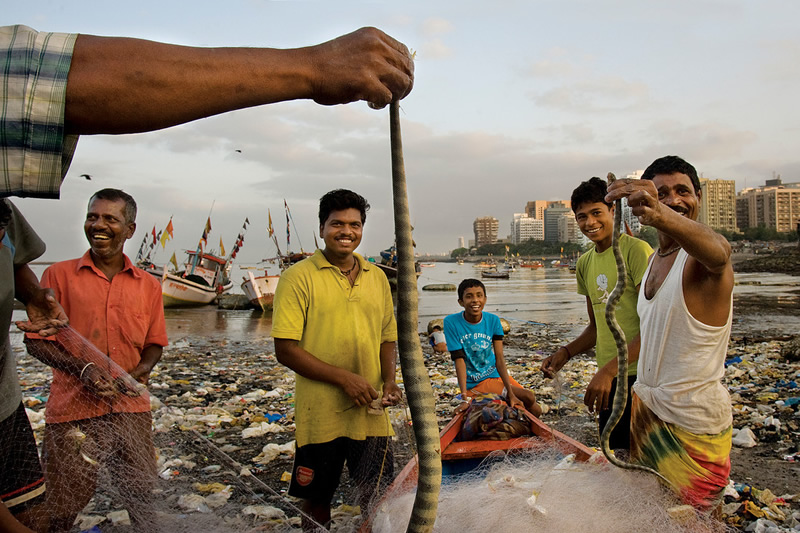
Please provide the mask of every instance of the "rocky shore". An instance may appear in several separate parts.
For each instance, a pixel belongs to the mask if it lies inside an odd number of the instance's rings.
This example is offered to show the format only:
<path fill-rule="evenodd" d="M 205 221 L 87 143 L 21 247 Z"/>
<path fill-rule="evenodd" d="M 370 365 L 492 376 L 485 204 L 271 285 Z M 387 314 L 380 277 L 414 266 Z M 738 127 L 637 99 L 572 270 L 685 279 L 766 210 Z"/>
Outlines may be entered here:
<path fill-rule="evenodd" d="M 734 253 L 734 270 L 737 272 L 761 272 L 782 273 L 796 276 L 800 276 L 800 247 L 795 243 L 785 245 L 775 249 L 768 249 L 763 253 L 756 254 L 752 252 L 742 253 Z"/>

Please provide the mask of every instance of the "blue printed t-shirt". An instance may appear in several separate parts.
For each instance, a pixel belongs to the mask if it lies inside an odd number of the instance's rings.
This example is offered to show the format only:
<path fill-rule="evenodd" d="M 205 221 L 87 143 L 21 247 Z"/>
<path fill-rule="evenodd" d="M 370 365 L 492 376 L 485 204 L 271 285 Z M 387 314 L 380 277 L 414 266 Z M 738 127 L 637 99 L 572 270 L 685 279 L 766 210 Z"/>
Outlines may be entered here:
<path fill-rule="evenodd" d="M 493 340 L 503 338 L 504 333 L 499 317 L 491 313 L 483 312 L 481 321 L 476 324 L 469 323 L 463 316 L 463 311 L 447 316 L 444 320 L 444 331 L 448 351 L 452 354 L 458 350 L 463 350 L 466 367 L 467 388 L 472 389 L 485 379 L 500 377 L 496 365 L 496 358 L 493 348 Z"/>

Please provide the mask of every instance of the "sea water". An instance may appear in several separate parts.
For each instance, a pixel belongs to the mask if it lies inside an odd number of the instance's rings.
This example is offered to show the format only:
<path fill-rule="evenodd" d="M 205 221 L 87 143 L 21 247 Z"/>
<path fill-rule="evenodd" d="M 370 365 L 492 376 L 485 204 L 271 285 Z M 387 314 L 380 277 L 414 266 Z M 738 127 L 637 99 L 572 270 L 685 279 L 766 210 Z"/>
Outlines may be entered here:
<path fill-rule="evenodd" d="M 439 262 L 433 267 L 423 267 L 418 281 L 419 307 L 419 331 L 426 331 L 429 321 L 460 311 L 456 291 L 424 291 L 426 285 L 446 283 L 456 285 L 466 278 L 480 279 L 486 287 L 487 299 L 485 310 L 508 320 L 512 326 L 525 324 L 542 325 L 567 325 L 570 333 L 577 335 L 587 324 L 585 297 L 578 294 L 575 274 L 564 267 L 520 268 L 510 274 L 509 279 L 481 279 L 481 271 L 470 263 L 460 264 Z M 256 310 L 222 310 L 213 305 L 191 308 L 173 308 L 165 310 L 167 332 L 171 342 L 196 336 L 237 340 L 251 340 L 255 338 L 269 338 L 272 326 L 271 314 Z M 800 278 L 784 274 L 762 273 L 737 273 L 734 296 L 745 298 L 800 298 Z M 795 332 L 800 328 L 800 316 L 771 315 L 767 307 L 758 317 L 737 317 L 734 309 L 734 330 L 737 320 L 749 321 L 744 327 L 755 320 L 759 325 L 772 324 L 778 329 Z M 11 339 L 13 345 L 22 345 L 22 334 L 12 324 Z M 247 268 L 234 266 L 233 280 L 241 280 Z M 13 320 L 25 320 L 25 311 L 14 310 Z M 32 270 L 40 277 L 46 265 L 34 264 Z M 234 292 L 241 292 L 240 283 L 234 283 Z"/>

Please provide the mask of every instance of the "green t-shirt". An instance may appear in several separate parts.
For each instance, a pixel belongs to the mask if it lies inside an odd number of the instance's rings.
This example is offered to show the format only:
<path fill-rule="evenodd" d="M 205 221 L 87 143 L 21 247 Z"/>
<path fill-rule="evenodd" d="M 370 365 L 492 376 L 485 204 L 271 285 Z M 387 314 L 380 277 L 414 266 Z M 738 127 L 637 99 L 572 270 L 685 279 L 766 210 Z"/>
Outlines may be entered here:
<path fill-rule="evenodd" d="M 397 330 L 389 284 L 383 272 L 356 254 L 361 267 L 353 287 L 318 249 L 313 256 L 297 263 L 281 274 L 274 299 L 272 336 L 276 338 L 298 340 L 299 346 L 323 362 L 346 369 L 363 377 L 381 394 L 383 385 L 380 362 L 380 344 L 397 341 Z M 369 436 L 386 436 L 394 434 L 387 415 L 380 416 L 368 413 L 366 407 L 356 408 L 349 397 L 337 386 L 324 382 L 312 380 L 296 374 L 295 407 L 296 439 L 298 446 L 328 442 L 342 436 L 361 441 Z"/>
<path fill-rule="evenodd" d="M 576 270 L 578 288 L 577 292 L 588 297 L 592 305 L 597 330 L 596 351 L 597 364 L 600 369 L 617 356 L 616 344 L 605 319 L 605 307 L 609 296 L 617 282 L 617 270 L 612 248 L 610 247 L 600 254 L 593 248 L 578 259 Z M 650 245 L 642 240 L 623 234 L 620 238 L 620 249 L 627 269 L 628 283 L 616 309 L 616 318 L 629 343 L 639 332 L 639 318 L 636 310 L 638 297 L 637 287 L 641 282 L 648 264 L 648 259 L 653 251 Z M 635 375 L 637 371 L 637 361 L 629 364 L 628 375 Z"/>

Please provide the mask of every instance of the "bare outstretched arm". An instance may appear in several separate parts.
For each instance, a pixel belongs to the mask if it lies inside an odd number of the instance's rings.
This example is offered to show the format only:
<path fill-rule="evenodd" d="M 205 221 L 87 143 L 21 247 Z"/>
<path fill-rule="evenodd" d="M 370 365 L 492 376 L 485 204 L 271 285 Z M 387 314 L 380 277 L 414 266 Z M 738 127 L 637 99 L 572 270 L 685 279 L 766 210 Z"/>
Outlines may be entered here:
<path fill-rule="evenodd" d="M 232 110 L 295 99 L 312 99 L 320 104 L 329 105 L 365 100 L 380 108 L 406 96 L 413 87 L 413 60 L 406 46 L 376 28 L 363 28 L 354 32 L 315 46 L 293 49 L 247 48 L 203 48 L 180 46 L 138 39 L 81 35 L 77 37 L 67 84 L 66 107 L 66 129 L 71 134 L 130 133 L 160 129 Z"/>
<path fill-rule="evenodd" d="M 677 243 L 693 258 L 705 267 L 709 273 L 720 274 L 730 268 L 731 248 L 726 239 L 707 226 L 684 216 L 659 201 L 659 192 L 651 180 L 636 180 L 622 179 L 609 185 L 605 201 L 612 202 L 620 198 L 627 198 L 633 214 L 639 217 L 641 223 L 655 227 L 659 231 L 667 235 Z"/>

